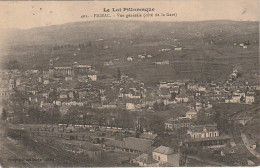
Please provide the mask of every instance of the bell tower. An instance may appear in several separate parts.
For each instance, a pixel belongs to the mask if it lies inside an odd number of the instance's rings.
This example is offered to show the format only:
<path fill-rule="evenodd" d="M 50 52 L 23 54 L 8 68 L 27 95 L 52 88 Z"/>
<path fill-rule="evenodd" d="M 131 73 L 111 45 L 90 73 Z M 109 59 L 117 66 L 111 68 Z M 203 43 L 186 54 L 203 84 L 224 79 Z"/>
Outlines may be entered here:
<path fill-rule="evenodd" d="M 54 62 L 52 56 L 49 61 L 49 75 L 51 78 L 54 74 Z"/>
<path fill-rule="evenodd" d="M 53 67 L 54 66 L 54 62 L 52 56 L 49 61 L 49 67 Z"/>

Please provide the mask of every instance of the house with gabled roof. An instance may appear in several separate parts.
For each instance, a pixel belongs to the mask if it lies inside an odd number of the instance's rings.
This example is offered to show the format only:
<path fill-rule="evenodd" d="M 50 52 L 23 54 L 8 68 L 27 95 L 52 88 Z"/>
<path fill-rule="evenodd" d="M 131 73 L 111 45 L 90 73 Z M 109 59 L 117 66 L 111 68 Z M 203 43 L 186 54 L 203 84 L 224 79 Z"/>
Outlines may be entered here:
<path fill-rule="evenodd" d="M 246 94 L 245 99 L 246 104 L 251 104 L 255 102 L 255 96 L 253 95 L 247 95 Z"/>
<path fill-rule="evenodd" d="M 186 112 L 186 118 L 192 119 L 196 119 L 197 117 L 197 111 L 193 110 L 195 109 L 190 109 L 190 110 Z"/>
<path fill-rule="evenodd" d="M 127 137 L 126 139 L 125 137 L 123 141 L 113 140 L 114 139 L 109 140 L 106 144 L 108 146 L 117 148 L 119 150 L 126 152 L 134 153 L 138 153 L 141 154 L 152 150 L 152 146 L 153 142 L 154 141 L 146 139 L 131 137 Z"/>
<path fill-rule="evenodd" d="M 153 159 L 157 161 L 158 161 L 159 165 L 162 166 L 166 166 L 164 165 L 171 166 L 179 166 L 180 155 L 179 154 L 178 150 L 175 150 L 172 148 L 164 146 L 161 146 L 153 150 L 152 155 L 153 155 Z"/>
<path fill-rule="evenodd" d="M 157 134 L 149 133 L 148 133 L 145 132 L 141 134 L 139 138 L 144 139 L 150 140 L 154 140 L 157 136 Z"/>
<path fill-rule="evenodd" d="M 127 151 L 137 153 L 144 153 L 146 151 L 151 149 L 153 142 L 152 140 L 143 139 L 139 138 L 132 137 L 128 137 L 124 139 L 125 144 L 124 145 L 124 151 Z"/>

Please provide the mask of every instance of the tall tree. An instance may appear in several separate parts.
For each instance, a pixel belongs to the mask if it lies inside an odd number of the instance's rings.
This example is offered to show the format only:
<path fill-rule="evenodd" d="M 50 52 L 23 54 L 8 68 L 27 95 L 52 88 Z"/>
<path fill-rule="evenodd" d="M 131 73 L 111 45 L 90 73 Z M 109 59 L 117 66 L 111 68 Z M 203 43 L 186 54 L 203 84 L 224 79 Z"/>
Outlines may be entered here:
<path fill-rule="evenodd" d="M 173 92 L 171 94 L 171 100 L 174 100 L 176 98 L 176 94 L 177 93 Z"/>
<path fill-rule="evenodd" d="M 7 118 L 7 112 L 4 108 L 2 111 L 2 120 L 6 120 Z"/>
<path fill-rule="evenodd" d="M 117 70 L 117 79 L 120 80 L 121 78 L 121 72 L 119 67 Z"/>

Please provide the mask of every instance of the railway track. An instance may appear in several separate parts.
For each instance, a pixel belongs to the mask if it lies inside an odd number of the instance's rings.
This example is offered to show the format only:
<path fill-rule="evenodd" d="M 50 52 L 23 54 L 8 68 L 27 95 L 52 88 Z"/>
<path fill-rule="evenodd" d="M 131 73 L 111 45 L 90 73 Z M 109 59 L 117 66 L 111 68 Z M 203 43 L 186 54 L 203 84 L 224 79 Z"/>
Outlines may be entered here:
<path fill-rule="evenodd" d="M 85 161 L 89 161 L 86 159 L 88 158 L 75 156 L 75 154 L 67 151 L 53 141 L 51 140 L 44 142 L 42 141 L 45 141 L 45 138 L 39 137 L 32 137 L 32 140 L 36 142 L 37 144 L 37 148 L 38 146 L 41 151 L 41 154 L 47 155 L 47 157 L 53 157 L 50 159 L 54 159 L 57 165 L 61 166 L 62 165 L 67 166 L 71 165 L 72 166 L 90 166 L 85 164 L 89 164 L 90 163 Z"/>
<path fill-rule="evenodd" d="M 7 148 L 3 146 L 1 148 L 1 155 L 4 154 L 10 156 L 10 155 L 15 157 L 13 158 L 15 159 L 11 159 L 7 161 L 10 162 L 14 162 L 18 163 L 19 167 L 36 167 L 33 165 L 25 159 L 24 159 L 20 157 L 15 153 Z"/>
<path fill-rule="evenodd" d="M 19 156 L 13 151 L 8 148 L 8 144 L 13 145 L 15 144 L 9 144 L 11 143 L 4 135 L 3 130 L 1 130 L 0 133 L 0 150 L 2 162 L 2 166 L 14 166 L 14 165 L 18 167 L 36 167 L 33 165 L 25 159 Z"/>

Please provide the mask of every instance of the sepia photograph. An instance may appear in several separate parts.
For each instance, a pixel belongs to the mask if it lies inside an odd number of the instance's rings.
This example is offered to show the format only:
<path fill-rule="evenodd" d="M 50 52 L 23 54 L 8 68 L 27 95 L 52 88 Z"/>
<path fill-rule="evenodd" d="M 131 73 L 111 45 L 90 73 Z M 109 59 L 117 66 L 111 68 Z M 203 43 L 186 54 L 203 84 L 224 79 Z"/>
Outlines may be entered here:
<path fill-rule="evenodd" d="M 0 168 L 19 167 L 243 167 L 260 166 L 260 125 L 259 18 L 259 0 L 215 0 L 121 1 L 0 1 Z"/>

